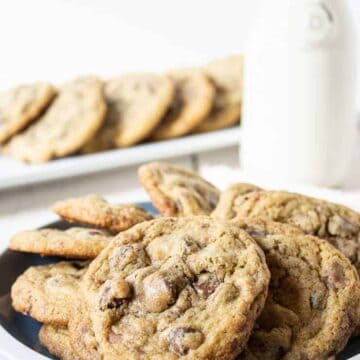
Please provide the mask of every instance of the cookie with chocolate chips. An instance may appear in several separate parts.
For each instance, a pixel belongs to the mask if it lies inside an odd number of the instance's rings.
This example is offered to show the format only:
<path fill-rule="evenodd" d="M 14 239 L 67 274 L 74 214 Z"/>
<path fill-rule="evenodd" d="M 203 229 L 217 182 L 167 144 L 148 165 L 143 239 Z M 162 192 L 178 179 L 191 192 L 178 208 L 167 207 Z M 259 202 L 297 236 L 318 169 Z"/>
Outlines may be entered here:
<path fill-rule="evenodd" d="M 23 252 L 34 253 L 46 256 L 56 256 L 79 259 L 93 259 L 106 247 L 113 237 L 108 231 L 96 229 L 91 229 L 78 227 L 74 227 L 66 230 L 62 230 L 47 228 L 31 231 L 23 231 L 16 234 L 11 238 L 8 246 L 11 250 Z"/>
<path fill-rule="evenodd" d="M 37 83 L 18 86 L 17 87 L 0 93 L 0 144 L 8 140 L 12 136 L 22 130 L 37 118 L 52 101 L 56 94 L 55 88 L 50 83 L 42 83 Z"/>
<path fill-rule="evenodd" d="M 236 200 L 236 204 L 232 213 L 222 213 L 216 212 L 216 218 L 229 220 L 236 217 L 260 217 L 279 222 L 293 225 L 301 229 L 304 233 L 317 236 L 328 241 L 348 257 L 354 266 L 360 271 L 360 214 L 344 206 L 294 193 L 275 191 L 255 191 L 239 197 Z"/>
<path fill-rule="evenodd" d="M 193 171 L 164 162 L 153 162 L 140 167 L 138 173 L 141 182 L 151 199 L 153 204 L 162 215 L 167 216 L 177 216 L 206 215 L 210 214 L 218 203 L 220 192 L 215 186 L 206 181 Z"/>
<path fill-rule="evenodd" d="M 269 292 L 264 309 L 257 321 L 245 351 L 240 355 L 239 360 L 276 360 L 280 359 L 289 360 L 297 359 L 318 360 L 327 360 L 342 350 L 347 342 L 359 320 L 360 286 L 358 275 L 347 258 L 327 242 L 316 237 L 304 234 L 298 229 L 291 226 L 262 220 L 247 219 L 243 220 L 239 219 L 235 222 L 253 237 L 264 252 L 271 275 Z"/>
<path fill-rule="evenodd" d="M 225 220 L 234 218 L 237 214 L 237 207 L 240 200 L 241 203 L 242 196 L 251 192 L 256 191 L 261 191 L 262 189 L 255 185 L 247 183 L 235 183 L 228 187 L 225 191 L 221 192 L 220 196 L 219 201 L 215 209 L 211 215 L 213 217 L 221 219 L 225 219 Z"/>
<path fill-rule="evenodd" d="M 189 359 L 232 359 L 241 352 L 246 343 L 256 319 L 262 310 L 267 294 L 269 275 L 263 253 L 250 236 L 236 225 L 215 221 L 208 217 L 202 216 L 185 218 L 161 218 L 137 225 L 126 231 L 119 234 L 115 239 L 92 263 L 83 281 L 84 288 L 95 335 L 104 358 L 153 359 L 176 359 L 182 357 Z"/>
<path fill-rule="evenodd" d="M 39 332 L 39 339 L 41 344 L 46 347 L 49 352 L 57 357 L 62 360 L 83 360 L 82 358 L 77 356 L 74 352 L 71 345 L 70 338 L 69 330 L 65 327 L 57 326 L 48 324 L 42 326 Z"/>
<path fill-rule="evenodd" d="M 235 56 L 231 56 L 225 59 L 217 60 L 212 62 L 203 68 L 204 73 L 209 77 L 215 87 L 215 98 L 212 110 L 208 116 L 194 131 L 197 132 L 205 132 L 212 131 L 228 127 L 240 122 L 241 106 L 243 94 L 243 64 L 244 60 L 242 55 L 237 55 Z"/>
<path fill-rule="evenodd" d="M 17 311 L 28 315 L 41 322 L 48 324 L 67 325 L 70 316 L 72 305 L 75 301 L 79 288 L 80 282 L 88 266 L 88 262 L 69 261 L 71 262 L 60 262 L 55 264 L 40 266 L 34 266 L 29 268 L 21 275 L 17 279 L 11 289 L 12 306 Z"/>
<path fill-rule="evenodd" d="M 211 110 L 213 103 L 215 92 L 214 87 L 205 75 L 199 71 L 193 70 L 179 70 L 173 71 L 168 74 L 175 87 L 175 96 L 166 114 L 162 119 L 160 124 L 151 135 L 151 140 L 163 140 L 181 136 L 189 133 L 205 119 Z"/>
<path fill-rule="evenodd" d="M 39 118 L 37 122 L 18 135 L 14 136 L 4 148 L 4 154 L 29 163 L 39 163 L 48 161 L 56 157 L 63 157 L 77 151 L 92 137 L 102 124 L 105 118 L 106 106 L 103 94 L 103 85 L 101 81 L 95 78 L 89 77 L 76 79 L 59 89 L 59 94 L 45 113 Z"/>
<path fill-rule="evenodd" d="M 158 125 L 168 109 L 174 97 L 174 86 L 168 76 L 148 73 L 139 73 L 135 74 L 129 74 L 108 80 L 105 87 L 105 94 L 108 106 L 108 110 L 105 122 L 103 126 L 99 131 L 94 138 L 89 141 L 84 147 L 82 151 L 86 153 L 110 149 L 116 147 L 125 147 L 133 145 L 147 138 Z"/>
<path fill-rule="evenodd" d="M 92 194 L 82 197 L 76 198 L 72 198 L 56 202 L 53 206 L 53 211 L 62 218 L 68 221 L 107 229 L 115 233 L 116 233 L 126 230 L 132 226 L 147 220 L 151 220 L 153 216 L 145 211 L 137 205 L 115 205 L 109 203 L 99 195 Z"/>

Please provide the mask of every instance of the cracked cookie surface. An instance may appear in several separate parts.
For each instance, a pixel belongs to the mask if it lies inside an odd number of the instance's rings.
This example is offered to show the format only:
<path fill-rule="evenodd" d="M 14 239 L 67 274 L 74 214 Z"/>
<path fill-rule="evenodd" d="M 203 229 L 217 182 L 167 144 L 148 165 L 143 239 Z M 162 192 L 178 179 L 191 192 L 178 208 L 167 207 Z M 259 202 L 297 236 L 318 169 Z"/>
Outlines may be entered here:
<path fill-rule="evenodd" d="M 69 336 L 72 349 L 81 360 L 101 360 L 102 356 L 100 352 L 99 345 L 96 339 L 91 320 L 90 315 L 83 293 L 80 291 L 79 295 L 77 298 L 77 302 L 74 303 L 68 325 Z"/>
<path fill-rule="evenodd" d="M 39 83 L 17 86 L 18 87 L 0 93 L 0 144 L 8 140 L 10 137 L 19 132 L 27 126 L 37 118 L 50 103 L 56 95 L 56 90 L 50 83 Z"/>
<path fill-rule="evenodd" d="M 39 332 L 39 339 L 42 345 L 46 347 L 50 353 L 62 360 L 83 360 L 76 355 L 73 350 L 71 345 L 70 338 L 69 330 L 65 327 L 51 325 L 47 324 L 42 326 Z"/>
<path fill-rule="evenodd" d="M 343 349 L 354 329 L 359 319 L 359 311 L 360 287 L 358 275 L 346 257 L 325 241 L 313 236 L 305 235 L 298 229 L 294 227 L 264 220 L 247 219 L 243 220 L 239 219 L 235 222 L 253 237 L 264 252 L 271 274 L 271 278 L 268 295 L 264 309 L 257 321 L 245 351 L 240 355 L 238 359 L 255 360 L 275 360 L 279 359 L 290 360 L 297 359 L 320 360 L 326 360 Z"/>
<path fill-rule="evenodd" d="M 83 228 L 79 227 L 74 227 L 66 230 L 50 229 L 43 229 L 31 231 L 24 231 L 16 234 L 11 238 L 8 246 L 10 250 L 25 252 L 34 253 L 46 256 L 59 256 L 68 258 L 89 259 L 95 258 L 108 244 L 112 239 L 111 234 L 104 230 Z"/>
<path fill-rule="evenodd" d="M 115 205 L 108 202 L 100 196 L 95 194 L 91 194 L 83 197 L 75 198 L 71 198 L 56 202 L 53 206 L 52 210 L 62 218 L 70 222 L 74 222 L 102 228 L 109 230 L 116 233 L 126 230 L 134 225 L 145 221 L 150 220 L 154 217 L 137 205 Z"/>
<path fill-rule="evenodd" d="M 226 220 L 234 218 L 237 214 L 237 210 L 238 202 L 241 202 L 242 196 L 246 194 L 254 191 L 258 191 L 263 190 L 255 185 L 247 183 L 236 183 L 228 187 L 225 191 L 221 192 L 220 196 L 219 201 L 214 211 L 212 212 L 211 216 L 217 218 Z"/>
<path fill-rule="evenodd" d="M 124 147 L 133 145 L 145 139 L 157 126 L 166 112 L 172 101 L 174 96 L 174 86 L 170 79 L 164 75 L 153 74 L 149 73 L 126 74 L 118 78 L 110 79 L 105 86 L 105 94 L 108 105 L 108 110 L 104 124 L 95 137 L 86 144 L 82 151 L 86 153 L 104 150 L 116 147 Z"/>
<path fill-rule="evenodd" d="M 210 113 L 207 119 L 202 122 L 195 130 L 195 132 L 205 132 L 212 131 L 228 127 L 239 122 L 241 110 L 243 88 L 243 57 L 239 55 L 240 56 L 231 56 L 225 59 L 213 61 L 203 68 L 204 73 L 211 79 L 215 88 L 215 98 L 212 111 Z"/>
<path fill-rule="evenodd" d="M 62 157 L 73 153 L 80 149 L 95 133 L 103 122 L 106 110 L 106 106 L 103 94 L 103 85 L 101 81 L 95 78 L 89 77 L 84 78 L 80 78 L 64 85 L 59 91 L 58 95 L 44 114 L 32 125 L 19 135 L 14 136 L 4 148 L 4 154 L 26 162 L 35 163 L 48 161 L 56 157 Z"/>
<path fill-rule="evenodd" d="M 175 85 L 175 96 L 166 114 L 161 121 L 160 125 L 155 129 L 150 138 L 152 140 L 163 140 L 181 136 L 189 133 L 204 120 L 211 110 L 213 104 L 215 92 L 214 87 L 204 74 L 199 71 L 193 70 L 185 70 L 173 71 L 169 73 L 169 77 Z"/>
<path fill-rule="evenodd" d="M 360 271 L 360 214 L 344 206 L 294 193 L 274 191 L 258 191 L 244 195 L 236 200 L 237 205 L 235 210 L 231 216 L 220 216 L 220 218 L 229 220 L 235 217 L 260 217 L 279 222 L 293 225 L 301 229 L 304 233 L 317 236 L 328 241 L 348 257 L 354 266 Z"/>
<path fill-rule="evenodd" d="M 176 359 L 182 357 L 188 359 L 222 359 L 233 358 L 242 351 L 249 336 L 255 320 L 261 311 L 266 298 L 269 276 L 263 253 L 250 236 L 235 225 L 215 221 L 207 216 L 187 218 L 161 218 L 140 224 L 120 234 L 99 256 L 91 265 L 83 281 L 84 289 L 86 295 L 95 334 L 105 360 L 122 356 L 130 359 Z"/>
<path fill-rule="evenodd" d="M 11 288 L 12 307 L 17 311 L 28 315 L 41 322 L 60 325 L 67 325 L 71 313 L 72 305 L 76 300 L 77 293 L 80 287 L 80 281 L 86 271 L 88 266 L 88 262 L 70 261 L 67 262 L 63 261 L 55 264 L 29 267 L 22 275 L 21 274 Z"/>
<path fill-rule="evenodd" d="M 153 204 L 162 215 L 167 216 L 177 216 L 206 215 L 210 214 L 218 203 L 220 192 L 217 188 L 202 178 L 196 173 L 190 170 L 167 163 L 161 162 L 155 162 L 141 166 L 138 172 L 140 180 L 145 189 L 149 195 Z"/>

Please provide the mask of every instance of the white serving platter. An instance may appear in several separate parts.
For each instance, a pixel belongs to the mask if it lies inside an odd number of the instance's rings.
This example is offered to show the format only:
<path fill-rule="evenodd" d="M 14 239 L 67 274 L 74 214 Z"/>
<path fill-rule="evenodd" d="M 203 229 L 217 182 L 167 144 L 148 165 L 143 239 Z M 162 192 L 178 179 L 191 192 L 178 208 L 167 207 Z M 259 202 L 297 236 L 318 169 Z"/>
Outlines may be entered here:
<path fill-rule="evenodd" d="M 159 142 L 146 143 L 127 148 L 101 152 L 88 155 L 77 155 L 55 160 L 42 164 L 24 164 L 12 159 L 0 156 L 0 190 L 16 186 L 32 184 L 42 182 L 79 175 L 113 169 L 130 165 L 134 165 L 144 162 L 192 154 L 227 147 L 239 143 L 241 130 L 237 127 L 204 134 L 192 135 L 176 139 Z"/>

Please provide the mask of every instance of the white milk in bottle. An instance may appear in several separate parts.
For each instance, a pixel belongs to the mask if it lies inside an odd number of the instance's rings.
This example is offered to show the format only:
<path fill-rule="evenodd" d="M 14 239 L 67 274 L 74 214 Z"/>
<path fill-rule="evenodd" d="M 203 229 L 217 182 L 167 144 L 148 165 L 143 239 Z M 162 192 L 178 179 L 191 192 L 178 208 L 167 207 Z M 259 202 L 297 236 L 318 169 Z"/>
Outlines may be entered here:
<path fill-rule="evenodd" d="M 240 151 L 241 166 L 252 177 L 282 182 L 294 182 L 328 186 L 340 186 L 347 174 L 353 153 L 353 148 L 357 134 L 356 117 L 356 39 L 354 26 L 346 0 L 265 0 L 257 18 L 245 56 L 245 74 L 242 145 Z"/>

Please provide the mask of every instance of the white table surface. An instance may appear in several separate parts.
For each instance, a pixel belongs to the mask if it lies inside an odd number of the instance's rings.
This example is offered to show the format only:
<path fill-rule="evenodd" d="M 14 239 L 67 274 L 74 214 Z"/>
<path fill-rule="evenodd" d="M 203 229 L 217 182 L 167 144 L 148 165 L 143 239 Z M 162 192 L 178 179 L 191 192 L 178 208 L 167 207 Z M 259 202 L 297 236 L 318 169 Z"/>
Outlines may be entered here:
<path fill-rule="evenodd" d="M 125 168 L 40 184 L 0 191 L 0 251 L 5 248 L 10 236 L 18 231 L 35 228 L 58 219 L 55 215 L 51 213 L 50 208 L 54 201 L 68 197 L 84 195 L 90 193 L 98 193 L 105 196 L 108 200 L 121 203 L 143 201 L 149 199 L 137 180 L 137 166 Z M 225 149 L 208 152 L 202 154 L 182 157 L 170 160 L 176 164 L 186 166 L 197 170 L 208 180 L 223 189 L 230 184 L 239 181 L 250 181 L 239 168 L 238 153 L 237 147 L 230 147 Z M 360 147 L 344 189 L 327 189 L 290 184 L 272 184 L 263 179 L 255 182 L 264 188 L 281 189 L 295 191 L 341 203 L 360 211 Z"/>

